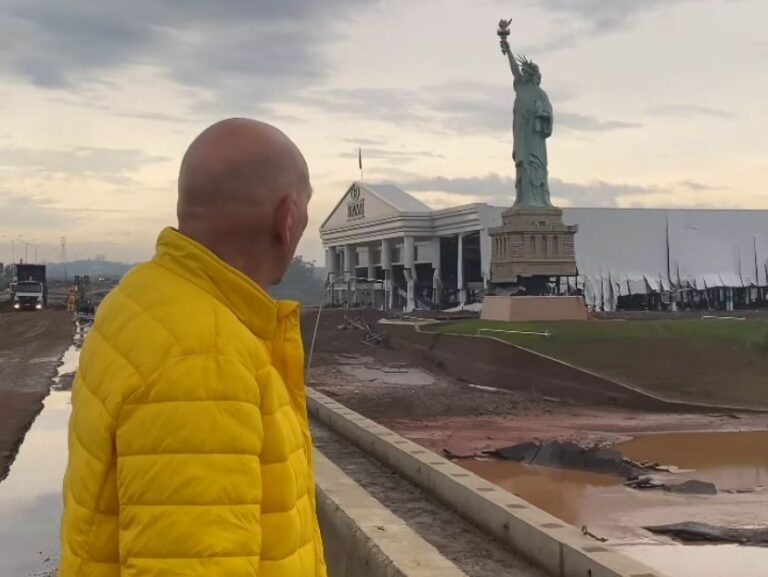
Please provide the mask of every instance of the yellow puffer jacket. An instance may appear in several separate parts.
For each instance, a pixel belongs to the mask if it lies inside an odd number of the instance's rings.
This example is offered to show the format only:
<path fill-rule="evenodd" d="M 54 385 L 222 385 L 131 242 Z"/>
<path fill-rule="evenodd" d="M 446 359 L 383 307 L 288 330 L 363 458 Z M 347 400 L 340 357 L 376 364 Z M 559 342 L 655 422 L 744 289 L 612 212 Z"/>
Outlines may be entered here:
<path fill-rule="evenodd" d="M 69 463 L 64 484 L 60 577 L 324 577 L 322 545 L 316 515 L 311 443 L 305 401 L 298 304 L 273 301 L 261 288 L 198 244 L 169 228 L 160 234 L 156 258 L 130 272 L 99 308 L 95 325 L 86 339 L 74 388 L 69 435 Z"/>

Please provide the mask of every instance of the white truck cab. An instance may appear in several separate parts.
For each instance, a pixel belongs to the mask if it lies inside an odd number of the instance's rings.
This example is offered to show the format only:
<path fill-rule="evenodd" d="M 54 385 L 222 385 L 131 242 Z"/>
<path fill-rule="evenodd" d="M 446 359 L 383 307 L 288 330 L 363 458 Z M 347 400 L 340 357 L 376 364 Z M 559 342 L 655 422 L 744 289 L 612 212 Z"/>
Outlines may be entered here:
<path fill-rule="evenodd" d="M 44 288 L 43 283 L 32 281 L 17 281 L 14 292 L 13 308 L 16 310 L 42 310 L 44 307 Z"/>

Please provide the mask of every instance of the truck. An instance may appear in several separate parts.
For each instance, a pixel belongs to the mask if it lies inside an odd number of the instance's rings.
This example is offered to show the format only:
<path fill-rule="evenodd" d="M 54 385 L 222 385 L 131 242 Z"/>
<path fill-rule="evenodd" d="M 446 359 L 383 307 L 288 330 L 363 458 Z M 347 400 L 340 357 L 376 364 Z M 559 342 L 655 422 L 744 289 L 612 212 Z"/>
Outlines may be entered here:
<path fill-rule="evenodd" d="M 16 272 L 16 277 L 15 281 L 12 285 L 11 298 L 14 310 L 43 310 L 47 304 L 48 291 L 45 265 L 29 264 L 19 264 L 15 266 Z"/>

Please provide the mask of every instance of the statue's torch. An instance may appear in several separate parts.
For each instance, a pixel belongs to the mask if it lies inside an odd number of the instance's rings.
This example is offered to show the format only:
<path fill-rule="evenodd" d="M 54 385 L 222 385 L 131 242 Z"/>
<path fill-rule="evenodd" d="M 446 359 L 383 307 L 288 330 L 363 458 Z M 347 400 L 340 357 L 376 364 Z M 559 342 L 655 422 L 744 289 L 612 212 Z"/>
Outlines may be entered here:
<path fill-rule="evenodd" d="M 506 55 L 508 51 L 508 44 L 507 39 L 510 34 L 509 27 L 511 23 L 511 19 L 506 20 L 501 18 L 497 31 L 497 35 L 499 36 L 502 53 Z"/>

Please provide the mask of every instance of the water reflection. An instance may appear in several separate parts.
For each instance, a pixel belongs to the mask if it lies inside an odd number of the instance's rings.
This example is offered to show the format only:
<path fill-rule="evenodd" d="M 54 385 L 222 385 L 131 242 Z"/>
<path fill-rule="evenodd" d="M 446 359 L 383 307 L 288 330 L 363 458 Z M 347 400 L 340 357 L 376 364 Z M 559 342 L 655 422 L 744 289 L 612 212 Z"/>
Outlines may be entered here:
<path fill-rule="evenodd" d="M 468 460 L 459 462 L 465 468 L 521 497 L 532 504 L 553 514 L 571 524 L 579 526 L 593 522 L 596 517 L 591 513 L 605 506 L 604 500 L 613 490 L 626 497 L 626 491 L 618 487 L 618 478 L 585 472 L 533 466 L 507 461 L 482 461 Z"/>
<path fill-rule="evenodd" d="M 19 577 L 30 575 L 51 575 L 57 562 L 61 505 L 61 487 L 67 460 L 67 429 L 70 412 L 70 392 L 55 390 L 55 384 L 78 368 L 80 338 L 64 354 L 54 382 L 54 388 L 44 402 L 44 407 L 26 436 L 8 477 L 0 485 L 0 576 Z"/>
<path fill-rule="evenodd" d="M 70 393 L 53 391 L 45 401 L 45 406 L 27 435 L 9 475 L 0 486 L 0 575 L 23 576 L 42 570 L 54 562 L 50 558 L 57 556 L 61 507 L 61 486 L 67 459 L 67 437 L 66 432 L 70 410 L 69 401 Z"/>

